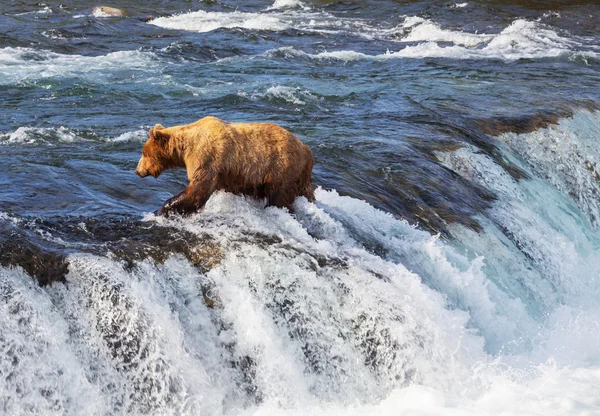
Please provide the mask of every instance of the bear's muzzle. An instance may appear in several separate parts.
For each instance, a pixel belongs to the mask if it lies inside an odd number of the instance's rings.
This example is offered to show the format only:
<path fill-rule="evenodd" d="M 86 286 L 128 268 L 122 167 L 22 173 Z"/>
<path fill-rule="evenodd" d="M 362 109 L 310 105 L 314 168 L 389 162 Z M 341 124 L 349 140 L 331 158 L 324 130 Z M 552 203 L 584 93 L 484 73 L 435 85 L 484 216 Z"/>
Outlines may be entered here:
<path fill-rule="evenodd" d="M 139 161 L 136 167 L 135 172 L 136 174 L 142 178 L 147 177 L 150 173 L 150 172 L 147 165 L 147 161 L 143 156 Z"/>
<path fill-rule="evenodd" d="M 145 171 L 138 170 L 136 167 L 135 173 L 142 178 L 143 178 L 149 175 L 149 172 L 147 170 Z"/>

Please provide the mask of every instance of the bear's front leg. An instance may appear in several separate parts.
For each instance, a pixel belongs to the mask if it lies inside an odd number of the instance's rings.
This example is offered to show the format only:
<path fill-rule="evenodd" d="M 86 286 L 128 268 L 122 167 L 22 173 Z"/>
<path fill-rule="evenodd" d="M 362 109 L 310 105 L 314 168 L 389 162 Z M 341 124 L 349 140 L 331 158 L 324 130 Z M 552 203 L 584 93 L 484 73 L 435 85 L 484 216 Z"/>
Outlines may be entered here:
<path fill-rule="evenodd" d="M 191 204 L 188 188 L 187 188 L 179 194 L 167 200 L 160 209 L 154 212 L 155 215 L 160 216 L 168 217 L 171 211 L 173 211 L 183 215 L 184 214 L 193 212 L 193 208 Z"/>
<path fill-rule="evenodd" d="M 161 208 L 154 213 L 155 215 L 160 216 L 168 217 L 171 212 L 175 212 L 181 215 L 188 215 L 193 213 L 202 208 L 212 193 L 206 186 L 190 185 L 179 194 L 167 200 Z"/>

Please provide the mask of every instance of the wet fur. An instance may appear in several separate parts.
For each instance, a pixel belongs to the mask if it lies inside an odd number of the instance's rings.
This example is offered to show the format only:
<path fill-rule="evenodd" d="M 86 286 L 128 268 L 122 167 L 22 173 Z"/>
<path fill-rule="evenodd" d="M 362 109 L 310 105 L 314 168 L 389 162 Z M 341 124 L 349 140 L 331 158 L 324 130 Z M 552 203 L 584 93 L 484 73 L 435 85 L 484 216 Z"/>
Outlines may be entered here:
<path fill-rule="evenodd" d="M 136 172 L 142 177 L 149 175 L 157 177 L 166 169 L 181 167 L 186 168 L 190 185 L 179 194 L 168 200 L 157 213 L 166 216 L 172 211 L 187 215 L 202 208 L 213 192 L 221 190 L 267 200 L 268 205 L 291 208 L 296 197 L 304 196 L 310 201 L 315 200 L 310 178 L 314 161 L 310 149 L 291 133 L 276 124 L 268 123 L 227 123 L 215 117 L 206 117 L 192 124 L 167 128 L 157 125 L 149 131 L 150 138 L 144 146 Z"/>

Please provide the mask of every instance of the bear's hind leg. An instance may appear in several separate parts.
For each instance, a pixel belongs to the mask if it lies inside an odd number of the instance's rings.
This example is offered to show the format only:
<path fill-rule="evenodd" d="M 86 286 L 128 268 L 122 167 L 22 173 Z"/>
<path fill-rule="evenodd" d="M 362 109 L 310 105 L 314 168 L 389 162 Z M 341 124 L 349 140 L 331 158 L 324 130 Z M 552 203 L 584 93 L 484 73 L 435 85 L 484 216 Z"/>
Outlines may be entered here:
<path fill-rule="evenodd" d="M 295 199 L 295 193 L 283 190 L 279 190 L 277 191 L 273 191 L 267 196 L 268 206 L 275 206 L 281 208 L 287 208 L 290 212 L 294 211 L 293 207 L 293 203 Z"/>
<path fill-rule="evenodd" d="M 309 202 L 314 202 L 315 200 L 314 190 L 313 189 L 311 184 L 309 183 L 310 184 L 306 185 L 301 195 L 302 196 L 306 197 Z"/>

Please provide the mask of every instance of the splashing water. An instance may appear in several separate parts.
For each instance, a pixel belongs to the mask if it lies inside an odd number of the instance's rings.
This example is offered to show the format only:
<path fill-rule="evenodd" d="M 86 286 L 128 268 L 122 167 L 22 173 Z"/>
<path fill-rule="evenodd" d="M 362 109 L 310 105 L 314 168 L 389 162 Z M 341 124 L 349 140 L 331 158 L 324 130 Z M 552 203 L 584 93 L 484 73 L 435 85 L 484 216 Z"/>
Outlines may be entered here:
<path fill-rule="evenodd" d="M 443 412 L 456 405 L 492 415 L 500 407 L 510 412 L 518 409 L 504 399 L 511 395 L 522 404 L 540 406 L 539 395 L 549 400 L 547 407 L 531 409 L 557 414 L 569 407 L 583 409 L 598 405 L 593 394 L 581 399 L 598 381 L 600 370 L 562 367 L 575 362 L 599 363 L 597 329 L 592 310 L 576 310 L 576 299 L 598 287 L 569 287 L 572 282 L 555 282 L 544 290 L 556 291 L 542 300 L 548 304 L 559 294 L 573 307 L 561 307 L 549 316 L 529 314 L 524 305 L 529 297 L 524 287 L 520 301 L 502 287 L 512 276 L 490 276 L 497 258 L 469 261 L 447 244 L 358 200 L 318 189 L 316 205 L 298 200 L 296 216 L 222 192 L 212 197 L 203 212 L 190 219 L 147 219 L 207 236 L 218 243 L 214 267 L 204 274 L 181 257 L 173 256 L 162 265 L 146 260 L 129 268 L 110 258 L 77 254 L 70 256 L 69 284 L 37 289 L 30 277 L 18 270 L 2 269 L 2 374 L 13 374 L 12 393 L 4 389 L 2 396 L 10 411 L 23 408 L 25 402 L 35 412 L 82 410 L 91 415 L 107 412 L 164 412 L 180 414 L 246 412 L 265 414 L 285 410 L 294 414 L 316 412 L 361 414 L 419 409 L 432 413 Z M 520 348 L 518 353 L 491 358 L 482 343 L 506 342 L 508 346 L 517 326 L 520 336 L 539 346 Z M 448 163 L 462 173 L 458 160 L 470 160 L 474 173 L 484 178 L 493 162 L 459 150 Z M 529 273 L 531 291 L 542 292 L 548 272 Z M 587 355 L 571 356 L 566 350 L 573 340 L 586 341 Z M 528 190 L 514 183 L 501 186 L 516 199 Z M 492 215 L 502 226 L 504 208 L 502 197 Z M 399 260 L 409 259 L 420 268 L 410 272 Z M 379 245 L 377 256 L 362 248 L 362 244 Z M 554 243 L 536 240 L 540 250 Z M 567 340 L 561 336 L 566 328 L 575 337 Z M 493 244 L 494 232 L 486 232 L 488 243 Z M 565 391 L 558 388 L 567 382 L 573 387 Z M 564 253 L 563 260 L 579 253 Z M 46 358 L 35 360 L 39 352 Z"/>

